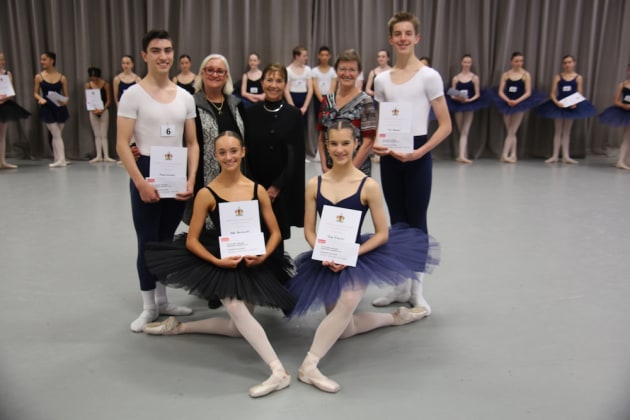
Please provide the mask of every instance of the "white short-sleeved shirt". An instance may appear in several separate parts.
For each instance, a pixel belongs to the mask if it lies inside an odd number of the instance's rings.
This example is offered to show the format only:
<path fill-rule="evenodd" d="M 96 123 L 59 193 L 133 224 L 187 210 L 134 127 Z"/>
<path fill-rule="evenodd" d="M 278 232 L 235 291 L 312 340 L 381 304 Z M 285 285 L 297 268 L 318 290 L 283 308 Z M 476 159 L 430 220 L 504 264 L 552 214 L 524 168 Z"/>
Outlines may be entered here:
<path fill-rule="evenodd" d="M 295 93 L 307 93 L 308 89 L 308 85 L 307 81 L 312 78 L 312 72 L 310 67 L 306 66 L 304 67 L 304 71 L 300 74 L 295 73 L 290 66 L 287 69 L 288 77 L 289 91 Z"/>
<path fill-rule="evenodd" d="M 375 77 L 374 84 L 375 100 L 379 102 L 407 102 L 413 104 L 412 134 L 415 136 L 426 135 L 428 131 L 428 122 L 431 105 L 431 101 L 441 96 L 444 96 L 444 88 L 442 79 L 439 73 L 435 70 L 427 66 L 423 66 L 413 77 L 406 82 L 401 84 L 394 84 L 391 79 L 391 70 L 384 71 Z"/>
<path fill-rule="evenodd" d="M 161 103 L 152 98 L 140 85 L 136 84 L 125 91 L 119 102 L 118 115 L 124 117 L 136 120 L 133 136 L 141 154 L 145 156 L 150 156 L 150 146 L 181 146 L 184 132 L 184 124 L 186 120 L 195 118 L 196 110 L 193 96 L 179 86 L 175 97 L 169 104 Z"/>
<path fill-rule="evenodd" d="M 314 83 L 317 83 L 318 88 L 322 96 L 327 94 L 331 92 L 332 81 L 338 77 L 333 67 L 329 67 L 328 71 L 324 73 L 318 67 L 314 67 L 311 72 Z"/>

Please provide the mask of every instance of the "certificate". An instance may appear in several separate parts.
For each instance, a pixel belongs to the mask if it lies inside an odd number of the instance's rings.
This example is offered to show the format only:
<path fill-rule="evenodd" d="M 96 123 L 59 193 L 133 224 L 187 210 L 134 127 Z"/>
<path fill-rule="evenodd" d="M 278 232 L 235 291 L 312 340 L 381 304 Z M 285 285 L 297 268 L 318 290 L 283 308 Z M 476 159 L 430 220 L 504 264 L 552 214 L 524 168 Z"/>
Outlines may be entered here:
<path fill-rule="evenodd" d="M 266 250 L 263 232 L 257 232 L 259 233 L 254 233 L 231 235 L 227 236 L 223 235 L 219 237 L 220 254 L 222 258 L 237 256 L 252 256 L 265 254 Z"/>
<path fill-rule="evenodd" d="M 0 95 L 4 95 L 10 97 L 15 96 L 15 92 L 13 88 L 12 84 L 8 75 L 4 74 L 6 75 L 0 75 Z"/>
<path fill-rule="evenodd" d="M 222 235 L 219 238 L 220 253 L 222 258 L 233 256 L 263 255 L 266 251 L 264 236 L 261 230 L 258 200 L 249 200 L 247 201 L 225 202 L 219 204 L 219 211 L 220 227 Z"/>
<path fill-rule="evenodd" d="M 100 89 L 85 89 L 86 101 L 87 111 L 100 110 L 104 109 L 104 105 L 100 93 Z"/>
<path fill-rule="evenodd" d="M 260 218 L 258 200 L 250 200 L 246 201 L 239 201 L 219 203 L 219 214 L 221 233 L 224 235 L 234 235 L 261 232 Z"/>
<path fill-rule="evenodd" d="M 313 250 L 312 259 L 322 261 L 331 261 L 349 266 L 356 266 L 357 256 L 358 258 L 359 245 L 356 240 L 361 219 L 361 212 L 357 210 L 347 209 L 339 207 L 325 205 L 323 208 L 318 229 L 315 245 Z"/>
<path fill-rule="evenodd" d="M 57 92 L 53 91 L 49 91 L 47 95 L 47 99 L 49 99 L 53 104 L 57 106 L 61 106 L 61 103 L 64 103 L 68 101 L 68 97 L 62 95 Z"/>
<path fill-rule="evenodd" d="M 412 108 L 412 103 L 388 102 L 383 102 L 379 104 L 378 143 L 386 148 L 402 153 L 408 153 L 413 152 L 414 148 L 413 136 L 411 132 Z"/>
<path fill-rule="evenodd" d="M 447 95 L 451 96 L 452 97 L 457 97 L 465 99 L 469 98 L 468 97 L 468 91 L 466 90 L 458 90 L 452 87 L 447 90 Z"/>
<path fill-rule="evenodd" d="M 570 107 L 579 103 L 587 99 L 584 96 L 578 92 L 576 92 L 572 94 L 560 100 L 559 99 L 559 103 L 563 105 L 564 108 Z"/>
<path fill-rule="evenodd" d="M 179 147 L 151 146 L 151 156 L 148 181 L 158 190 L 161 198 L 174 198 L 177 193 L 185 192 L 187 183 L 186 171 L 187 169 L 187 148 Z"/>

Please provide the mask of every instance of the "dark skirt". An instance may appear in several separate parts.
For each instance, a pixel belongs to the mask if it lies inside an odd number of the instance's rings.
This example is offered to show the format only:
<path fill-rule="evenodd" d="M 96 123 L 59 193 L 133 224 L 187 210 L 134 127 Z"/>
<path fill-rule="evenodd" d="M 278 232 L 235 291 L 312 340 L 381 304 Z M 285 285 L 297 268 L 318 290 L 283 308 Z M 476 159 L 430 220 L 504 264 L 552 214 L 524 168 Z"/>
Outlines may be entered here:
<path fill-rule="evenodd" d="M 186 248 L 186 234 L 176 236 L 174 242 L 149 243 L 145 252 L 146 264 L 150 272 L 157 276 L 160 282 L 172 287 L 185 289 L 191 294 L 210 301 L 215 301 L 225 298 L 237 299 L 257 305 L 278 308 L 288 311 L 294 306 L 294 299 L 284 285 L 295 273 L 295 267 L 291 258 L 283 252 L 276 252 L 269 256 L 262 264 L 248 268 L 243 261 L 235 269 L 227 269 L 216 266 L 196 256 Z M 199 241 L 215 256 L 220 256 L 217 230 L 203 230 Z"/>

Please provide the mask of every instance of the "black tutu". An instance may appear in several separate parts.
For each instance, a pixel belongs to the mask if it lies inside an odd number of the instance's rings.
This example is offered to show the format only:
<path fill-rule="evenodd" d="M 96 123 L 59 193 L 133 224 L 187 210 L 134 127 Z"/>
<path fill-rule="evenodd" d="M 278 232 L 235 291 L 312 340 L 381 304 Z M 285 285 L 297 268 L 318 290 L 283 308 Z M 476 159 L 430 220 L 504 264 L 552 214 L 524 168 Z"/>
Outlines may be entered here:
<path fill-rule="evenodd" d="M 48 102 L 40 106 L 39 113 L 40 120 L 44 123 L 65 123 L 69 118 L 69 114 L 67 106 L 56 106 L 52 101 L 48 101 Z"/>
<path fill-rule="evenodd" d="M 537 90 L 532 90 L 531 95 L 525 100 L 513 107 L 511 107 L 498 95 L 498 88 L 494 88 L 487 91 L 489 97 L 502 115 L 510 115 L 516 113 L 523 112 L 539 105 L 550 97 Z"/>
<path fill-rule="evenodd" d="M 164 284 L 172 287 L 185 289 L 191 294 L 210 301 L 226 298 L 237 299 L 257 305 L 283 309 L 288 312 L 294 307 L 295 299 L 283 285 L 295 274 L 295 267 L 291 258 L 282 252 L 275 252 L 258 266 L 248 267 L 242 262 L 234 269 L 227 269 L 216 266 L 198 257 L 186 249 L 186 234 L 180 234 L 171 242 L 148 243 L 145 253 L 146 264 L 149 270 Z M 213 255 L 220 256 L 217 231 L 204 229 L 199 240 Z"/>
<path fill-rule="evenodd" d="M 599 114 L 599 118 L 600 122 L 604 124 L 613 126 L 620 127 L 630 126 L 630 110 L 625 110 L 619 107 L 615 106 L 607 107 L 603 112 Z"/>
<path fill-rule="evenodd" d="M 289 291 L 298 299 L 291 316 L 300 316 L 309 311 L 333 305 L 339 298 L 341 291 L 348 287 L 374 285 L 379 287 L 396 285 L 416 277 L 416 272 L 430 273 L 439 263 L 440 248 L 438 243 L 421 230 L 397 223 L 390 230 L 388 243 L 358 257 L 356 267 L 347 267 L 340 272 L 336 273 L 323 266 L 321 261 L 311 259 L 312 251 L 302 253 L 296 258 L 297 274 L 289 283 Z M 372 234 L 361 235 L 360 243 L 366 242 Z"/>
<path fill-rule="evenodd" d="M 16 121 L 20 119 L 28 118 L 31 114 L 27 110 L 23 108 L 14 101 L 10 100 L 0 105 L 0 122 Z"/>
<path fill-rule="evenodd" d="M 590 102 L 585 100 L 577 104 L 575 108 L 559 108 L 552 100 L 548 100 L 536 109 L 536 114 L 544 118 L 555 119 L 582 119 L 591 117 L 595 115 L 597 111 L 594 105 Z"/>

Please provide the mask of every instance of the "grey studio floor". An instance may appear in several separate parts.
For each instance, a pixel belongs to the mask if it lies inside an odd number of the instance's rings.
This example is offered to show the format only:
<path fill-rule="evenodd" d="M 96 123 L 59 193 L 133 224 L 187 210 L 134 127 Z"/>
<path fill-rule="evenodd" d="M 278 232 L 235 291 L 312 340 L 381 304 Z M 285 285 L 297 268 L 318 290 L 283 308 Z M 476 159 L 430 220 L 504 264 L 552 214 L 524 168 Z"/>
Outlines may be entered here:
<path fill-rule="evenodd" d="M 630 420 L 630 173 L 613 168 L 614 157 L 590 157 L 575 165 L 544 165 L 541 160 L 521 160 L 515 166 L 484 158 L 467 167 L 450 161 L 435 161 L 432 200 L 429 215 L 431 233 L 442 243 L 442 264 L 426 281 L 426 296 L 435 311 L 430 317 L 410 325 L 382 329 L 338 342 L 319 367 L 343 386 L 337 395 L 326 394 L 297 381 L 295 377 L 323 311 L 289 322 L 274 310 L 258 309 L 256 314 L 293 379 L 290 388 L 255 401 L 247 396 L 247 389 L 268 377 L 268 369 L 243 339 L 197 335 L 158 337 L 132 333 L 128 326 L 142 308 L 134 264 L 136 254 L 125 170 L 115 164 L 91 164 L 77 161 L 65 168 L 48 169 L 48 161 L 18 161 L 19 170 L 0 170 L 0 279 L 0 416 L 2 420 L 147 419 L 515 419 Z M 193 307 L 192 320 L 226 313 L 207 309 L 206 303 L 180 290 L 169 290 L 170 300 Z M 301 229 L 295 229 L 286 249 L 293 255 L 307 249 Z M 382 292 L 370 288 L 359 310 L 371 310 L 370 301 Z M 319 163 L 306 164 L 309 177 L 318 173 Z"/>

